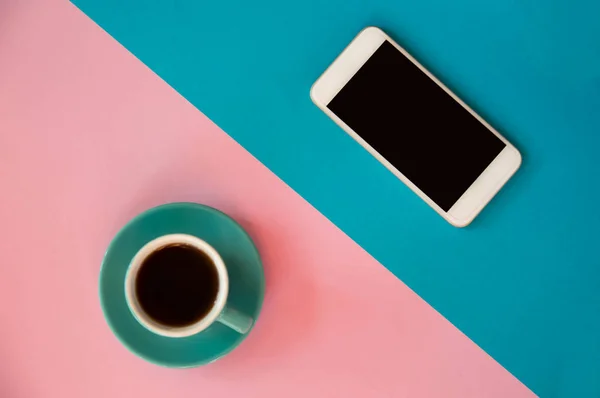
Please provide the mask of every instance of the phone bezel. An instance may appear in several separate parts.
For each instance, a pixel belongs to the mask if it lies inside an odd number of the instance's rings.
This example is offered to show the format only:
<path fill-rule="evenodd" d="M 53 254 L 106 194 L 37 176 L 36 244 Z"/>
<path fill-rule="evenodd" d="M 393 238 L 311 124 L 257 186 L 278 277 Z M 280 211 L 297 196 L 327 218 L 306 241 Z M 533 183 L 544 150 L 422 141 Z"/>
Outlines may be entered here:
<path fill-rule="evenodd" d="M 361 31 L 334 61 L 312 86 L 310 93 L 312 101 L 347 133 L 452 225 L 459 227 L 463 227 L 469 224 L 480 212 L 517 170 L 521 163 L 521 156 L 518 150 L 499 133 L 435 77 L 407 52 L 379 28 L 369 27 Z M 327 108 L 328 104 L 381 45 L 386 40 L 392 44 L 422 71 L 501 140 L 507 145 L 458 200 L 447 212 L 442 209 L 388 161 L 331 111 Z"/>

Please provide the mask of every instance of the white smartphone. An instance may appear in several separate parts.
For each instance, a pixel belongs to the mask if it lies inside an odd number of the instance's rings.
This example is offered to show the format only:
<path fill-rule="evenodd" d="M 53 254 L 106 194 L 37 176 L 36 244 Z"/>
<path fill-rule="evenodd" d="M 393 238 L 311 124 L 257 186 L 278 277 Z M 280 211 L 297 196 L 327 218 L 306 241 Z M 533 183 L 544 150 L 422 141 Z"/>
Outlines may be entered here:
<path fill-rule="evenodd" d="M 518 150 L 379 28 L 367 27 L 357 36 L 314 84 L 310 94 L 313 102 L 360 144 L 452 225 L 462 227 L 468 225 L 521 165 L 521 156 Z"/>

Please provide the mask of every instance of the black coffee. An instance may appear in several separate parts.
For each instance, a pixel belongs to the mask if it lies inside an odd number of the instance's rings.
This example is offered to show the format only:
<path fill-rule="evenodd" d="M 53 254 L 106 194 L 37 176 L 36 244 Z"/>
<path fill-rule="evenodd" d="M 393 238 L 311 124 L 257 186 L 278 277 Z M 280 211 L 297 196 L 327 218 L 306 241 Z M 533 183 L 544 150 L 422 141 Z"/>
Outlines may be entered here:
<path fill-rule="evenodd" d="M 176 327 L 186 326 L 194 323 L 205 316 L 213 307 L 219 287 L 219 280 L 216 268 L 210 257 L 192 246 L 183 244 L 172 244 L 158 249 L 147 257 L 139 269 L 136 282 L 136 292 L 138 301 L 144 311 L 156 321 L 164 325 Z"/>

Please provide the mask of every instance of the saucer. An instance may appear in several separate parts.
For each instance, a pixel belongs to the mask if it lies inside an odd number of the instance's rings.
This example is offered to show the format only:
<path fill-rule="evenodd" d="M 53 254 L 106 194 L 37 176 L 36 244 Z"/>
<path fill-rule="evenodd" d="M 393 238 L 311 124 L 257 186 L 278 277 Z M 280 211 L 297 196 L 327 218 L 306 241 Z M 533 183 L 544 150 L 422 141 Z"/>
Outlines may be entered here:
<path fill-rule="evenodd" d="M 240 344 L 248 334 L 242 335 L 217 322 L 198 334 L 183 338 L 170 338 L 153 334 L 136 321 L 126 303 L 124 284 L 126 271 L 131 260 L 137 251 L 148 242 L 160 236 L 175 233 L 189 234 L 205 240 L 219 252 L 227 267 L 230 283 L 227 305 L 257 320 L 263 302 L 265 286 L 264 272 L 258 252 L 251 239 L 238 223 L 220 211 L 203 205 L 192 203 L 174 203 L 153 208 L 132 219 L 114 238 L 105 255 L 100 272 L 99 289 L 100 299 L 105 318 L 115 335 L 130 351 L 148 361 L 161 366 L 183 368 L 207 364 L 227 354 Z"/>

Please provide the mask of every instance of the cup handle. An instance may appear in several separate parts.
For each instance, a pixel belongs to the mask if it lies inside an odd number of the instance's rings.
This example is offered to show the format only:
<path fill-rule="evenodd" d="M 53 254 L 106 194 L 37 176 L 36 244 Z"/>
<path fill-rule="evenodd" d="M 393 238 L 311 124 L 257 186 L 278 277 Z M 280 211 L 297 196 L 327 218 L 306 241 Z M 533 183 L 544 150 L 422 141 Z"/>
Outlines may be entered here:
<path fill-rule="evenodd" d="M 225 307 L 217 319 L 217 321 L 241 334 L 247 333 L 250 329 L 254 321 L 251 317 L 245 315 L 238 311 L 234 309 L 229 307 Z"/>

